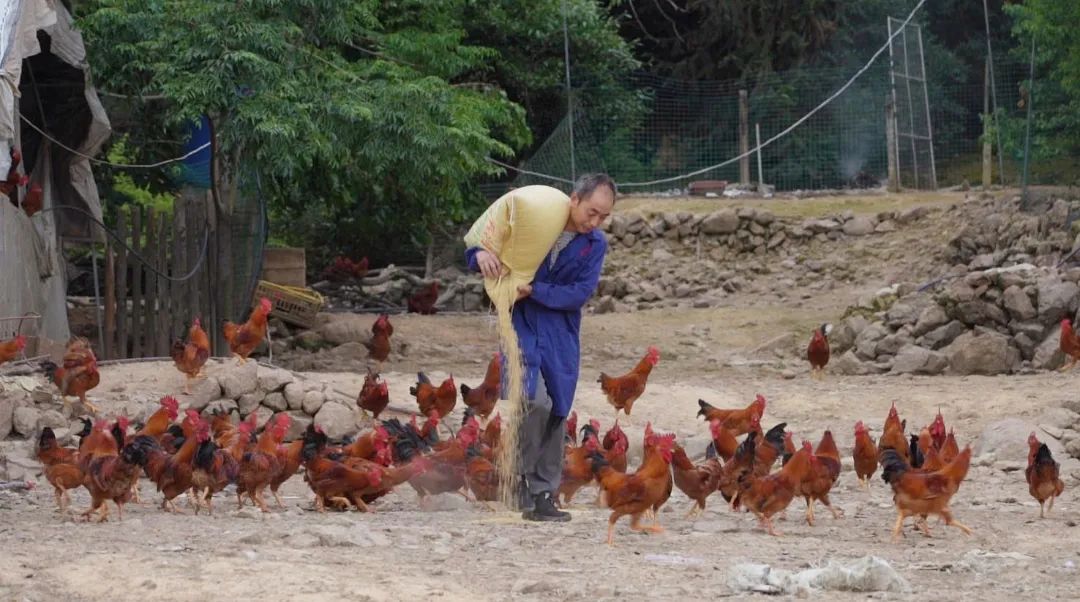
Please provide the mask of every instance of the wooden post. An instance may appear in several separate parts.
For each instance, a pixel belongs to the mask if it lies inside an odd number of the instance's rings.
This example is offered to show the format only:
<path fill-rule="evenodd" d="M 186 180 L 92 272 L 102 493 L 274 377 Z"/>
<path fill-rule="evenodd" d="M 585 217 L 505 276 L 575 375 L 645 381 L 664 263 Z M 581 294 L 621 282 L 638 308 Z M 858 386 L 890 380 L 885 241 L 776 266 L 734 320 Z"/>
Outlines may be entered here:
<path fill-rule="evenodd" d="M 117 359 L 116 326 L 116 280 L 114 251 L 112 247 L 111 238 L 107 237 L 105 248 L 105 270 L 104 285 L 105 289 L 104 304 L 104 322 L 105 328 L 104 347 L 105 359 Z"/>
<path fill-rule="evenodd" d="M 130 331 L 132 342 L 132 358 L 143 358 L 143 338 L 145 327 L 141 324 L 143 315 L 142 309 L 143 293 L 142 288 L 145 270 L 143 265 L 138 257 L 133 252 L 129 257 L 129 263 L 132 267 L 132 311 L 130 317 Z M 132 206 L 132 233 L 130 246 L 132 250 L 142 255 L 142 246 L 140 242 L 143 234 L 142 223 L 143 212 L 141 206 Z"/>
<path fill-rule="evenodd" d="M 145 276 L 143 317 L 144 341 L 144 357 L 158 357 L 156 348 L 157 328 L 156 308 L 157 296 L 156 275 L 149 267 L 159 268 L 156 263 L 158 252 L 157 227 L 158 219 L 157 212 L 151 207 L 147 213 L 145 226 L 146 234 L 146 244 L 143 251 L 147 264 L 145 264 L 142 271 Z"/>
<path fill-rule="evenodd" d="M 182 196 L 175 201 L 173 219 L 173 253 L 171 274 L 175 279 L 188 273 L 187 253 L 187 237 L 191 236 L 186 227 L 185 223 L 188 204 L 187 200 Z M 184 320 L 194 318 L 194 316 L 184 317 L 189 307 L 189 301 L 188 297 L 191 293 L 187 282 L 170 281 L 170 297 L 173 301 L 172 309 L 173 315 L 172 326 L 175 333 L 181 333 Z"/>
<path fill-rule="evenodd" d="M 168 356 L 171 330 L 170 322 L 171 312 L 170 301 L 167 294 L 166 281 L 164 277 L 156 277 L 157 289 L 156 293 L 157 301 L 156 311 L 158 316 L 157 335 L 157 357 Z M 159 216 L 157 225 L 158 231 L 158 254 L 157 261 L 158 269 L 164 274 L 168 273 L 169 224 L 171 216 L 163 211 Z"/>
<path fill-rule="evenodd" d="M 990 111 L 990 91 L 989 60 L 987 60 L 984 69 L 984 96 L 983 129 L 982 168 L 982 186 L 984 191 L 989 189 L 992 182 L 992 149 L 990 129 L 991 116 Z"/>
<path fill-rule="evenodd" d="M 891 192 L 899 192 L 898 167 L 897 142 L 895 116 L 895 109 L 891 94 L 887 94 L 886 107 L 885 113 L 886 125 L 887 159 L 888 189 Z"/>
<path fill-rule="evenodd" d="M 740 167 L 740 183 L 748 186 L 751 182 L 751 178 L 749 150 L 749 117 L 748 94 L 747 90 L 739 90 L 739 145 L 741 158 L 739 163 Z"/>
<path fill-rule="evenodd" d="M 127 323 L 128 312 L 127 307 L 128 300 L 127 255 L 126 249 L 117 249 L 116 274 L 116 293 L 117 309 L 116 313 L 117 335 L 117 359 L 126 359 L 130 357 Z M 117 239 L 127 241 L 127 212 L 120 210 L 117 215 Z"/>

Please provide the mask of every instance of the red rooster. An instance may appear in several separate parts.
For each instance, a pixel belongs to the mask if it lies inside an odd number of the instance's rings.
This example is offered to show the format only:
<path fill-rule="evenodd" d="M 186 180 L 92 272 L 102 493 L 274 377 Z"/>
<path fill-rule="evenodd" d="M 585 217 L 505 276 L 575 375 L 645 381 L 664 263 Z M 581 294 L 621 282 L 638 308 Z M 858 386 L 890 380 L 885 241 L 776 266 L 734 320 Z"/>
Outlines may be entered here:
<path fill-rule="evenodd" d="M 807 357 L 811 367 L 811 378 L 820 379 L 824 377 L 824 370 L 830 358 L 830 350 L 828 340 L 828 336 L 833 328 L 830 324 L 823 324 L 819 329 L 815 330 L 807 349 Z"/>
<path fill-rule="evenodd" d="M 424 315 L 431 315 L 437 312 L 435 305 L 438 299 L 439 293 L 439 285 L 438 281 L 434 281 L 407 299 L 407 308 L 410 313 L 418 313 Z"/>

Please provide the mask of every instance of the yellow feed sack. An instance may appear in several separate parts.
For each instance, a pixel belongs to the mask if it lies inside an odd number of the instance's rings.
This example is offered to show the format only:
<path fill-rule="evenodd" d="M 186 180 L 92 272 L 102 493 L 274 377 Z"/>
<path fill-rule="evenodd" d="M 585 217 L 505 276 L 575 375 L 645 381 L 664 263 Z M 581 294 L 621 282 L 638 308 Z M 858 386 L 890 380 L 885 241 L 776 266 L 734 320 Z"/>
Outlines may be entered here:
<path fill-rule="evenodd" d="M 518 425 L 524 409 L 524 369 L 517 337 L 512 324 L 511 313 L 517 294 L 518 286 L 530 283 L 536 272 L 564 229 L 569 215 L 569 197 L 555 188 L 537 185 L 515 189 L 494 202 L 472 227 L 464 239 L 469 248 L 481 247 L 495 254 L 508 269 L 508 274 L 498 279 L 485 279 L 485 288 L 496 308 L 499 325 L 500 342 L 507 359 L 507 393 L 508 401 L 497 462 L 502 501 L 513 507 L 518 475 Z"/>

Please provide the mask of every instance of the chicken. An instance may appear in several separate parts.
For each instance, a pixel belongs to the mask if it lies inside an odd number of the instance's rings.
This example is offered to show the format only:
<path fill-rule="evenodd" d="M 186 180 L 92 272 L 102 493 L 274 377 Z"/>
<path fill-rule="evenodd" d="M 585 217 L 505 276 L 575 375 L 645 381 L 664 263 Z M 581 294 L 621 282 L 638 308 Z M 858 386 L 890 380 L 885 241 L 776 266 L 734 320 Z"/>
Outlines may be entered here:
<path fill-rule="evenodd" d="M 85 440 L 80 452 L 79 467 L 84 473 L 83 484 L 91 495 L 91 506 L 80 515 L 88 520 L 93 511 L 99 511 L 99 522 L 106 522 L 108 518 L 107 500 L 112 500 L 117 506 L 119 519 L 122 520 L 123 505 L 131 498 L 132 486 L 146 462 L 145 441 L 154 441 L 149 438 L 142 438 L 122 447 L 120 442 L 124 437 L 123 432 L 126 428 L 119 419 L 111 432 L 105 430 L 106 423 L 102 421 L 94 426 L 94 430 Z"/>
<path fill-rule="evenodd" d="M 136 436 L 141 435 L 146 435 L 160 439 L 167 431 L 172 423 L 177 419 L 179 402 L 175 397 L 169 396 L 163 396 L 159 402 L 159 409 L 154 412 L 147 420 L 144 426 L 136 432 Z"/>
<path fill-rule="evenodd" d="M 566 429 L 565 444 L 570 445 L 577 446 L 578 442 L 578 430 L 577 432 L 578 416 L 576 410 L 571 412 L 566 421 Z"/>
<path fill-rule="evenodd" d="M 927 428 L 927 430 L 931 438 L 932 446 L 939 451 L 941 451 L 945 442 L 947 437 L 946 432 L 946 426 L 940 408 L 934 420 Z"/>
<path fill-rule="evenodd" d="M 790 439 L 792 434 L 785 432 L 786 423 L 779 423 L 768 431 L 762 438 L 758 439 L 763 444 L 756 444 L 754 463 L 754 472 L 760 476 L 764 476 L 770 472 L 777 459 L 794 453 L 793 446 Z M 752 419 L 753 432 L 760 436 L 761 430 L 756 415 Z"/>
<path fill-rule="evenodd" d="M 502 433 L 502 424 L 501 415 L 497 413 L 488 423 L 484 428 L 480 437 L 480 441 L 484 447 L 490 450 L 493 458 L 501 443 Z"/>
<path fill-rule="evenodd" d="M 799 487 L 800 494 L 804 497 L 807 506 L 806 517 L 808 525 L 813 526 L 814 522 L 814 513 L 813 508 L 815 501 L 820 501 L 832 512 L 834 519 L 838 519 L 842 516 L 842 512 L 832 506 L 829 500 L 828 494 L 838 479 L 841 471 L 841 462 L 835 442 L 830 431 L 826 430 L 818 446 L 814 451 L 811 457 L 810 467 Z"/>
<path fill-rule="evenodd" d="M 900 420 L 894 403 L 890 410 L 884 426 L 883 433 L 878 442 L 879 456 L 885 449 L 893 449 L 899 454 L 906 464 L 911 462 L 909 441 L 904 434 L 905 425 Z"/>
<path fill-rule="evenodd" d="M 323 271 L 323 278 L 333 282 L 342 282 L 352 280 L 361 280 L 366 276 L 369 270 L 369 262 L 368 257 L 364 256 L 359 261 L 355 261 L 350 258 L 342 256 L 337 256 L 327 268 Z"/>
<path fill-rule="evenodd" d="M 432 410 L 436 411 L 439 418 L 443 418 L 450 414 L 456 405 L 458 392 L 452 375 L 441 383 L 439 387 L 435 388 L 425 373 L 418 372 L 418 385 L 410 388 L 410 393 L 417 398 L 417 403 L 421 414 L 428 416 Z"/>
<path fill-rule="evenodd" d="M 858 421 L 855 426 L 855 443 L 853 453 L 854 469 L 861 486 L 865 488 L 869 488 L 869 482 L 876 471 L 878 466 L 878 451 L 874 441 L 869 434 L 869 430 L 862 421 Z"/>
<path fill-rule="evenodd" d="M 284 509 L 285 505 L 277 489 L 296 474 L 302 462 L 302 451 L 303 441 L 299 438 L 286 445 L 279 445 L 277 452 L 278 460 L 281 465 L 281 469 L 270 481 L 269 488 L 278 508 Z"/>
<path fill-rule="evenodd" d="M 185 440 L 176 453 L 171 455 L 162 450 L 156 439 L 145 435 L 136 437 L 134 441 L 144 441 L 147 448 L 146 471 L 147 477 L 156 484 L 158 490 L 163 494 L 162 509 L 168 511 L 179 512 L 172 500 L 192 488 L 192 476 L 195 453 L 201 443 L 210 439 L 210 425 L 202 419 L 196 410 L 188 409 L 181 425 L 184 433 Z"/>
<path fill-rule="evenodd" d="M 715 419 L 710 421 L 710 434 L 712 440 L 708 446 L 706 452 L 707 457 L 718 456 L 722 461 L 726 462 L 731 459 L 738 447 L 739 443 L 734 434 L 725 428 L 720 420 Z"/>
<path fill-rule="evenodd" d="M 498 500 L 499 492 L 499 476 L 494 463 L 485 457 L 481 452 L 478 446 L 473 445 L 467 449 L 466 476 L 468 487 L 476 500 L 487 503 Z M 489 509 L 494 509 L 489 505 L 485 505 Z"/>
<path fill-rule="evenodd" d="M 382 483 L 383 469 L 372 463 L 361 469 L 352 468 L 341 462 L 332 459 L 323 453 L 327 440 L 326 436 L 318 426 L 308 430 L 303 441 L 302 458 L 306 468 L 306 478 L 310 487 L 316 496 L 316 510 L 325 513 L 325 502 L 352 504 L 359 510 L 367 512 L 368 508 L 362 498 L 364 491 L 376 491 Z"/>
<path fill-rule="evenodd" d="M 611 377 L 602 372 L 598 380 L 601 385 L 601 389 L 608 401 L 615 409 L 615 417 L 617 420 L 620 409 L 629 416 L 635 401 L 644 393 L 649 375 L 660 359 L 660 352 L 654 347 L 649 347 L 645 355 L 629 373 L 620 377 Z"/>
<path fill-rule="evenodd" d="M 431 468 L 409 479 L 409 483 L 420 497 L 421 506 L 426 506 L 429 497 L 443 493 L 459 493 L 468 498 L 463 490 L 466 486 L 467 462 L 467 449 L 475 443 L 479 435 L 479 423 L 473 418 L 459 431 L 454 439 L 448 442 L 446 446 L 429 456 L 432 462 Z"/>
<path fill-rule="evenodd" d="M 381 371 L 383 363 L 388 359 L 391 348 L 390 338 L 393 332 L 393 328 L 389 321 L 389 316 L 386 314 L 380 314 L 372 326 L 372 336 L 370 340 L 363 343 L 369 352 L 369 357 L 377 362 L 377 371 Z"/>
<path fill-rule="evenodd" d="M 779 472 L 763 477 L 754 476 L 752 471 L 743 474 L 739 481 L 739 502 L 756 516 L 769 534 L 775 536 L 780 535 L 773 529 L 772 516 L 786 509 L 799 489 L 801 484 L 811 470 L 812 450 L 810 443 L 805 441 L 802 446 L 782 468 Z"/>
<path fill-rule="evenodd" d="M 21 203 L 23 210 L 29 218 L 42 210 L 44 201 L 43 194 L 43 189 L 40 183 L 34 181 L 29 187 L 26 194 Z"/>
<path fill-rule="evenodd" d="M 741 409 L 719 409 L 702 400 L 698 401 L 700 409 L 696 415 L 703 417 L 708 421 L 719 420 L 723 427 L 731 431 L 734 436 L 738 437 L 751 431 L 751 418 L 755 414 L 760 418 L 764 416 L 767 400 L 761 395 L 757 395 L 754 401 L 746 407 Z"/>
<path fill-rule="evenodd" d="M 44 472 L 47 482 L 53 486 L 58 510 L 64 514 L 70 505 L 70 495 L 67 491 L 83 485 L 84 475 L 78 464 L 78 450 L 59 446 L 54 433 L 50 427 L 44 427 L 38 440 L 37 457 L 44 467 Z M 86 430 L 84 436 L 90 433 Z"/>
<path fill-rule="evenodd" d="M 88 342 L 82 339 L 77 339 L 69 344 L 61 366 L 47 360 L 40 363 L 49 379 L 59 390 L 65 407 L 70 407 L 66 397 L 73 396 L 78 397 L 82 404 L 93 414 L 97 414 L 97 408 L 88 401 L 86 393 L 100 384 L 100 374 L 98 370 L 97 360 Z"/>
<path fill-rule="evenodd" d="M 960 451 L 952 429 L 950 427 L 941 451 L 941 460 L 945 463 L 949 463 L 958 455 Z"/>
<path fill-rule="evenodd" d="M 934 448 L 933 441 L 928 428 L 924 427 L 917 436 L 911 434 L 912 444 L 908 447 L 913 458 L 916 453 L 923 456 Z M 913 467 L 917 467 L 921 464 L 913 462 Z"/>
<path fill-rule="evenodd" d="M 675 486 L 694 502 L 687 514 L 686 518 L 703 513 L 706 507 L 706 498 L 717 490 L 722 469 L 720 462 L 716 458 L 708 459 L 703 463 L 695 466 L 690 460 L 682 446 L 676 445 L 673 453 L 672 469 Z"/>
<path fill-rule="evenodd" d="M 757 432 L 751 431 L 737 448 L 731 459 L 723 464 L 717 487 L 724 499 L 729 502 L 732 510 L 737 510 L 740 505 L 738 501 L 740 482 L 744 476 L 753 472 L 755 468 L 755 457 L 757 453 Z"/>
<path fill-rule="evenodd" d="M 1060 328 L 1059 349 L 1069 358 L 1068 363 L 1061 367 L 1061 371 L 1065 371 L 1071 369 L 1080 359 L 1080 339 L 1074 331 L 1070 318 L 1063 318 L 1060 324 Z"/>
<path fill-rule="evenodd" d="M 207 509 L 208 513 L 212 515 L 212 497 L 230 484 L 235 483 L 239 475 L 239 463 L 232 452 L 228 449 L 221 449 L 213 440 L 209 439 L 199 443 L 194 457 L 191 481 L 195 504 L 195 514 L 204 504 Z"/>
<path fill-rule="evenodd" d="M 627 474 L 614 470 L 598 451 L 589 456 L 592 472 L 599 481 L 605 502 L 612 512 L 608 520 L 607 545 L 614 545 L 614 531 L 617 520 L 622 516 L 631 515 L 631 530 L 660 533 L 664 529 L 657 524 L 647 527 L 639 525 L 642 515 L 651 510 L 656 517 L 659 508 L 670 494 L 672 485 L 671 466 L 674 454 L 675 436 L 653 434 L 649 425 L 646 438 L 646 455 L 641 466 L 634 474 Z"/>
<path fill-rule="evenodd" d="M 0 343 L 0 365 L 11 361 L 18 357 L 21 352 L 25 349 L 27 341 L 26 337 L 22 335 L 18 335 L 11 339 Z"/>
<path fill-rule="evenodd" d="M 349 457 L 360 458 L 381 464 L 389 464 L 391 459 L 389 446 L 390 436 L 386 427 L 380 424 L 373 429 L 364 433 L 349 445 L 343 447 L 342 452 Z"/>
<path fill-rule="evenodd" d="M 263 491 L 284 467 L 277 453 L 278 446 L 284 438 L 291 420 L 288 414 L 279 413 L 269 422 L 253 448 L 245 452 L 241 459 L 239 475 L 237 481 L 237 496 L 238 506 L 242 506 L 242 497 L 244 493 L 264 512 L 270 512 L 263 498 Z"/>
<path fill-rule="evenodd" d="M 602 444 L 605 458 L 614 469 L 624 473 L 627 469 L 627 452 L 629 448 L 629 440 L 625 433 L 620 427 L 617 420 L 616 420 L 612 428 L 608 430 L 603 439 Z"/>
<path fill-rule="evenodd" d="M 439 296 L 439 281 L 434 281 L 415 293 L 407 299 L 407 308 L 409 313 L 418 313 L 424 315 L 431 315 L 437 312 L 436 304 Z"/>
<path fill-rule="evenodd" d="M 894 542 L 900 537 L 904 519 L 909 516 L 927 516 L 931 514 L 940 516 L 947 525 L 955 526 L 968 534 L 972 533 L 971 529 L 955 520 L 949 508 L 949 502 L 958 490 L 960 484 L 967 475 L 971 457 L 971 449 L 969 445 L 951 462 L 939 471 L 931 472 L 922 472 L 911 468 L 896 450 L 891 448 L 883 449 L 881 453 L 882 477 L 885 482 L 889 483 L 894 493 L 893 498 L 898 514 L 893 533 Z M 929 529 L 924 520 L 918 525 L 928 537 Z"/>
<path fill-rule="evenodd" d="M 807 348 L 807 358 L 811 366 L 811 378 L 820 379 L 824 377 L 824 370 L 830 359 L 830 349 L 827 336 L 830 334 L 832 327 L 830 324 L 823 324 L 819 329 L 815 330 Z"/>
<path fill-rule="evenodd" d="M 239 363 L 245 363 L 252 352 L 264 341 L 268 330 L 267 325 L 268 317 L 273 308 L 271 301 L 264 297 L 252 311 L 248 321 L 243 324 L 238 325 L 226 320 L 223 326 L 223 335 L 229 346 L 231 353 L 239 358 Z"/>
<path fill-rule="evenodd" d="M 1037 439 L 1036 435 L 1033 431 L 1028 437 L 1029 450 L 1028 463 L 1025 474 L 1031 496 L 1040 503 L 1040 518 L 1045 518 L 1046 513 L 1052 510 L 1054 499 L 1062 494 L 1065 486 L 1059 476 L 1060 465 L 1053 458 L 1047 445 Z"/>
<path fill-rule="evenodd" d="M 386 409 L 389 404 L 388 384 L 380 378 L 378 373 L 369 370 L 356 400 L 357 405 L 366 416 L 370 413 L 372 420 L 378 420 L 380 414 Z"/>
<path fill-rule="evenodd" d="M 485 376 L 481 384 L 474 388 L 462 383 L 460 388 L 463 404 L 474 410 L 481 420 L 487 420 L 493 411 L 499 398 L 502 381 L 501 354 L 495 353 L 489 362 Z"/>
<path fill-rule="evenodd" d="M 561 480 L 556 496 L 556 500 L 561 500 L 560 505 L 564 507 L 568 507 L 577 491 L 593 482 L 594 475 L 591 463 L 589 459 L 590 455 L 600 452 L 602 448 L 591 427 L 587 426 L 582 429 L 584 435 L 580 446 L 568 446 L 565 452 Z"/>
<path fill-rule="evenodd" d="M 199 376 L 205 364 L 210 357 L 211 349 L 209 338 L 201 326 L 200 318 L 195 317 L 188 331 L 188 339 L 186 343 L 179 339 L 174 341 L 170 350 L 170 355 L 179 371 L 185 375 L 184 393 L 190 394 L 191 381 Z"/>

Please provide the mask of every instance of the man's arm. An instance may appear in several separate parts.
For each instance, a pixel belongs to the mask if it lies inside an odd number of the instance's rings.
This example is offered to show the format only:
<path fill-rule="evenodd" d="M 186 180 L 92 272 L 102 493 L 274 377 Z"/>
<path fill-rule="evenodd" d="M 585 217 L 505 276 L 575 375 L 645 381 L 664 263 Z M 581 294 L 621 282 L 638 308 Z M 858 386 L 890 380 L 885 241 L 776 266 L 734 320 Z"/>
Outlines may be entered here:
<path fill-rule="evenodd" d="M 560 285 L 538 282 L 532 283 L 531 299 L 551 309 L 566 311 L 578 310 L 582 308 L 595 291 L 601 274 L 606 250 L 606 240 L 595 243 L 590 257 L 590 261 L 577 282 L 566 285 Z"/>

